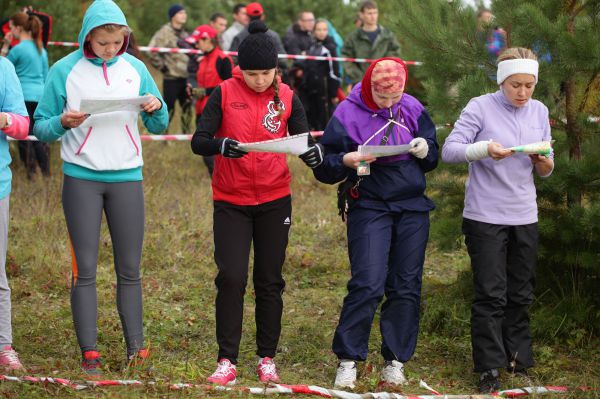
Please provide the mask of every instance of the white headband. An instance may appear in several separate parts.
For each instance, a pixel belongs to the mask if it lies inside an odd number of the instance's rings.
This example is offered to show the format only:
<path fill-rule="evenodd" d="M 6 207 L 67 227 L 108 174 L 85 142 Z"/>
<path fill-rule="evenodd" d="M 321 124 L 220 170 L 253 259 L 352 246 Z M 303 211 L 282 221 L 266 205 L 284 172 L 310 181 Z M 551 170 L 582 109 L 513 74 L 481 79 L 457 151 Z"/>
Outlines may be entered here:
<path fill-rule="evenodd" d="M 506 60 L 499 63 L 497 69 L 497 82 L 500 86 L 509 76 L 520 73 L 534 75 L 536 84 L 538 81 L 538 73 L 539 65 L 537 61 L 530 59 L 513 59 L 509 60 Z"/>

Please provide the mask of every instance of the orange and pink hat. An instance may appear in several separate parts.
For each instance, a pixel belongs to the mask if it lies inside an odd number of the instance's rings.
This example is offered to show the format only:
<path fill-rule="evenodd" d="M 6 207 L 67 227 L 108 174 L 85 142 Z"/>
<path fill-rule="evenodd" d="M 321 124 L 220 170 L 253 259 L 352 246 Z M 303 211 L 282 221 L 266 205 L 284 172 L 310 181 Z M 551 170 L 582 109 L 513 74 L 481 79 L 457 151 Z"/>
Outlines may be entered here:
<path fill-rule="evenodd" d="M 377 60 L 368 68 L 363 78 L 361 92 L 363 99 L 368 106 L 373 109 L 378 109 L 373 99 L 371 89 L 377 93 L 388 94 L 403 92 L 408 78 L 408 72 L 405 64 L 401 59 L 393 57 L 386 57 Z"/>

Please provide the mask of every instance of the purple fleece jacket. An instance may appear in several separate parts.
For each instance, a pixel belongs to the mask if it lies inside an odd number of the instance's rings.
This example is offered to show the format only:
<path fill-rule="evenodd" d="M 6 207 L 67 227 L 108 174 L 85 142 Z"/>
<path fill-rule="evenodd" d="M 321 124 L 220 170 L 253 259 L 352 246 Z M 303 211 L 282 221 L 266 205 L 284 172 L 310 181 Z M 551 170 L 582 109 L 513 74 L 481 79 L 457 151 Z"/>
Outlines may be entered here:
<path fill-rule="evenodd" d="M 503 225 L 523 225 L 538 222 L 538 213 L 536 199 L 536 190 L 533 177 L 534 168 L 528 154 L 516 153 L 514 155 L 499 161 L 487 158 L 469 163 L 469 175 L 467 181 L 463 217 L 481 222 Z M 442 160 L 449 163 L 466 162 L 466 148 L 469 144 L 490 139 L 507 147 L 551 140 L 549 119 L 547 107 L 539 101 L 531 99 L 523 107 L 516 107 L 512 105 L 501 90 L 494 93 L 484 95 L 472 99 L 463 110 L 453 130 L 444 143 L 442 151 Z"/>

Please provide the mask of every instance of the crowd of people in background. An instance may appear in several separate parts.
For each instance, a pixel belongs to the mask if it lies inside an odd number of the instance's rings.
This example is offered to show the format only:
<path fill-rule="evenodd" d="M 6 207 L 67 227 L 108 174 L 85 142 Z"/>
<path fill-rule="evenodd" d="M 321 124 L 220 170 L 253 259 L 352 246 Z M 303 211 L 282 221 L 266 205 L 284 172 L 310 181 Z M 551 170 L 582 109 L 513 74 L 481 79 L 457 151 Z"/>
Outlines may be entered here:
<path fill-rule="evenodd" d="M 330 21 L 324 18 L 316 18 L 311 10 L 298 11 L 296 20 L 288 27 L 282 39 L 273 29 L 267 33 L 276 44 L 278 54 L 306 55 L 376 59 L 385 56 L 400 56 L 400 45 L 393 33 L 379 24 L 377 3 L 367 0 L 359 4 L 356 28 L 344 41 Z M 290 61 L 279 57 L 278 64 L 282 78 L 299 96 L 308 116 L 309 127 L 313 130 L 323 130 L 337 105 L 361 78 L 368 64 L 341 63 L 337 61 Z M 184 66 L 186 55 L 167 53 L 151 53 L 150 61 L 163 75 L 165 100 L 172 116 L 176 99 L 179 99 L 183 114 L 190 111 L 190 102 L 203 100 L 195 97 L 187 90 L 187 103 L 183 82 L 184 76 L 188 75 L 188 87 L 210 89 L 201 85 L 202 75 L 215 73 L 216 64 L 207 65 L 199 72 L 197 65 L 202 56 L 190 55 L 186 73 Z M 248 24 L 255 19 L 268 23 L 268 18 L 262 5 L 257 2 L 247 4 L 239 3 L 232 8 L 232 24 L 228 27 L 228 18 L 220 12 L 213 13 L 201 29 L 206 30 L 206 26 L 212 27 L 216 33 L 215 49 L 220 52 L 237 51 L 241 42 L 248 36 Z M 187 17 L 187 10 L 181 4 L 174 4 L 168 8 L 168 22 L 153 37 L 148 46 L 192 48 L 196 43 L 185 39 L 191 35 L 184 28 Z M 188 129 L 187 117 L 182 118 L 182 129 Z M 218 72 L 221 78 L 228 76 Z M 235 55 L 231 60 L 237 64 Z"/>
<path fill-rule="evenodd" d="M 403 365 L 412 358 L 417 344 L 423 267 L 429 232 L 429 213 L 436 205 L 425 195 L 426 173 L 438 167 L 439 149 L 435 126 L 420 100 L 405 93 L 408 74 L 396 36 L 378 22 L 379 12 L 374 0 L 365 0 L 359 4 L 356 29 L 343 40 L 329 21 L 303 9 L 282 38 L 266 25 L 267 17 L 261 3 L 235 4 L 231 27 L 225 14 L 217 12 L 190 33 L 186 32 L 187 12 L 182 4 L 172 4 L 167 11 L 168 21 L 151 37 L 150 47 L 195 48 L 202 53 L 150 53 L 149 60 L 164 78 L 162 95 L 141 57 L 124 14 L 112 0 L 96 0 L 87 8 L 78 40 L 81 47 L 49 67 L 46 49 L 51 20 L 27 8 L 9 18 L 0 60 L 0 368 L 14 370 L 24 369 L 12 344 L 10 296 L 5 270 L 11 178 L 7 136 L 22 140 L 32 132 L 41 142 L 21 141 L 18 148 L 30 180 L 39 166 L 44 177 L 50 175 L 48 143 L 60 139 L 64 178 L 62 200 L 73 261 L 71 309 L 86 378 L 103 374 L 97 343 L 96 269 L 102 212 L 106 213 L 115 257 L 117 301 L 129 363 L 144 362 L 151 356 L 144 339 L 140 268 L 144 230 L 141 142 L 137 116 L 151 133 L 163 133 L 174 116 L 177 101 L 181 109 L 181 129 L 194 132 L 191 151 L 202 157 L 213 180 L 213 224 L 217 288 L 216 303 L 217 368 L 207 381 L 219 385 L 235 384 L 251 244 L 254 249 L 253 277 L 256 300 L 257 375 L 262 383 L 279 382 L 280 378 L 274 361 L 281 331 L 284 281 L 282 272 L 292 220 L 291 181 L 285 154 L 245 151 L 240 144 L 325 130 L 319 143 L 307 134 L 308 149 L 298 156 L 322 183 L 337 184 L 342 218 L 346 221 L 351 278 L 331 347 L 338 359 L 335 387 L 354 388 L 357 380 L 357 362 L 366 360 L 372 321 L 380 303 L 382 381 L 391 385 L 407 384 Z M 480 373 L 479 388 L 484 394 L 500 389 L 500 367 L 524 374 L 534 365 L 527 307 L 532 303 L 537 251 L 537 209 L 533 173 L 545 178 L 554 171 L 553 155 L 516 154 L 509 147 L 537 141 L 551 141 L 548 108 L 531 97 L 538 80 L 538 59 L 530 49 L 506 47 L 506 33 L 499 27 L 489 30 L 494 18 L 489 10 L 479 12 L 478 37 L 498 67 L 494 78 L 500 90 L 470 100 L 440 152 L 444 162 L 470 162 L 462 226 L 473 271 L 475 295 L 471 318 L 474 370 Z M 127 98 L 148 95 L 140 110 L 90 115 L 79 110 L 80 100 L 89 97 Z M 289 61 L 279 55 L 286 54 L 373 59 L 372 63 L 339 62 L 332 59 Z M 358 146 L 407 145 L 406 152 L 377 158 Z M 526 135 L 519 131 L 524 125 L 531 126 Z"/>

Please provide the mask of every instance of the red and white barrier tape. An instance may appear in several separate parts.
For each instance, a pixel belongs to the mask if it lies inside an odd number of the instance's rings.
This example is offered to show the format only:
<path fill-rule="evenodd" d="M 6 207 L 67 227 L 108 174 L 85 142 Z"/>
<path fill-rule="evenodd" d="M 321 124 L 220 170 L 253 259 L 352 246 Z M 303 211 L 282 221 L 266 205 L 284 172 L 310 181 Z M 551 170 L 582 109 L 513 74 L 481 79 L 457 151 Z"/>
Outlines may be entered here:
<path fill-rule="evenodd" d="M 371 63 L 376 60 L 361 58 L 339 57 L 311 56 L 307 55 L 278 54 L 279 58 L 286 59 L 311 60 L 322 61 L 336 61 L 360 63 Z M 203 54 L 202 50 L 164 47 L 156 47 L 140 46 L 139 50 L 144 52 L 159 53 L 172 53 L 195 54 Z M 49 41 L 48 44 L 50 45 L 68 47 L 79 47 L 79 44 L 74 42 L 69 42 Z M 418 61 L 403 61 L 408 65 L 422 65 L 422 62 Z M 237 56 L 237 52 L 229 51 L 224 51 L 224 53 L 233 56 Z"/>
<path fill-rule="evenodd" d="M 190 141 L 193 135 L 189 134 L 177 134 L 173 135 L 140 135 L 141 141 Z M 311 135 L 314 137 L 319 137 L 323 135 L 324 131 L 310 131 Z M 31 135 L 20 141 L 38 141 L 37 137 Z M 12 141 L 19 141 L 19 140 L 7 136 L 7 140 Z M 440 130 L 438 129 L 449 127 L 444 125 L 445 126 L 436 126 L 436 129 Z"/>
<path fill-rule="evenodd" d="M 140 135 L 140 139 L 143 141 L 190 141 L 193 135 L 189 134 L 178 134 L 176 135 Z M 25 139 L 19 140 L 15 139 L 11 137 L 7 137 L 7 140 L 12 141 L 39 141 L 36 136 L 29 135 Z"/>
<path fill-rule="evenodd" d="M 353 399 L 468 399 L 474 396 L 470 394 L 443 395 L 430 388 L 429 389 L 437 394 L 431 395 L 403 395 L 396 393 L 381 392 L 373 393 L 356 393 L 324 388 L 316 386 L 299 385 L 272 384 L 262 387 L 229 387 L 201 384 L 182 383 L 178 384 L 164 385 L 173 390 L 177 390 L 193 388 L 208 391 L 236 391 L 249 393 L 255 395 L 303 394 L 328 398 Z M 82 390 L 97 387 L 122 386 L 159 386 L 156 382 L 151 381 L 147 382 L 136 380 L 106 380 L 78 382 L 60 378 L 26 376 L 22 377 L 0 375 L 0 381 L 23 383 L 34 383 L 59 385 L 77 390 Z M 581 391 L 596 390 L 588 387 L 581 387 L 574 389 L 558 386 L 546 386 L 542 387 L 528 387 L 505 390 L 486 395 L 477 395 L 478 399 L 490 399 L 500 397 L 514 398 L 533 394 L 564 393 L 576 390 Z"/>

